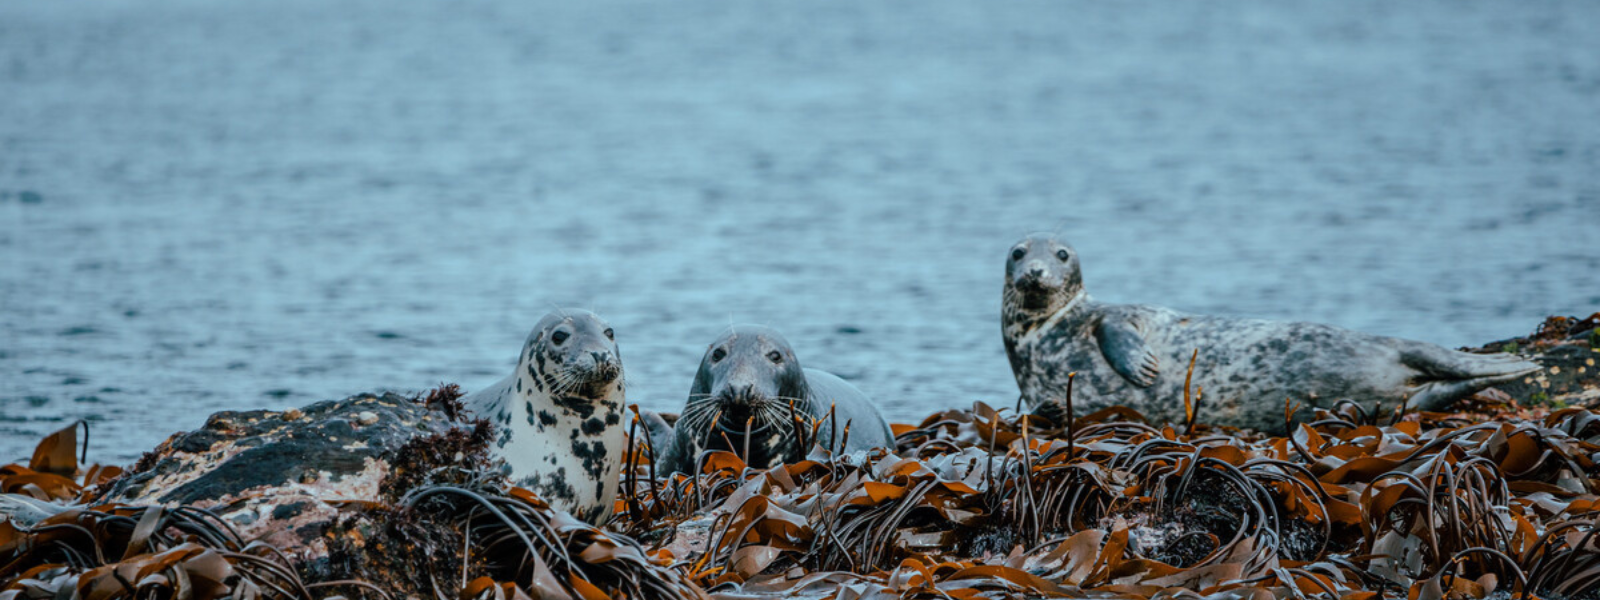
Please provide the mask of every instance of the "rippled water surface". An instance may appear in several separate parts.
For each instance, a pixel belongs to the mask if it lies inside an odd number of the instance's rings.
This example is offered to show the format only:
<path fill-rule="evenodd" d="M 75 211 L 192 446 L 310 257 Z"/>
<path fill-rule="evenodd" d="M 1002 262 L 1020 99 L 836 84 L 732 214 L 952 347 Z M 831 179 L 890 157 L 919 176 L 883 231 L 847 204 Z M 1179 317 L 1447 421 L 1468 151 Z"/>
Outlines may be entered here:
<path fill-rule="evenodd" d="M 475 389 L 509 372 L 526 331 L 554 304 L 593 307 L 617 328 L 634 400 L 659 410 L 680 407 L 703 347 L 730 321 L 764 322 L 786 331 L 804 363 L 853 379 L 900 421 L 979 399 L 1008 405 L 1016 394 L 999 339 L 999 289 L 1005 250 L 1027 230 L 1058 229 L 1082 251 L 1088 287 L 1102 300 L 1155 303 L 1195 311 L 1316 321 L 1459 346 L 1528 332 L 1545 314 L 1587 314 L 1600 304 L 1600 2 L 1091 3 L 1087 2 L 541 2 L 425 1 L 0 2 L 0 461 L 25 455 L 40 434 L 80 418 L 95 422 L 92 459 L 124 461 L 215 410 L 286 407 L 373 389 L 419 390 L 447 380 Z"/>

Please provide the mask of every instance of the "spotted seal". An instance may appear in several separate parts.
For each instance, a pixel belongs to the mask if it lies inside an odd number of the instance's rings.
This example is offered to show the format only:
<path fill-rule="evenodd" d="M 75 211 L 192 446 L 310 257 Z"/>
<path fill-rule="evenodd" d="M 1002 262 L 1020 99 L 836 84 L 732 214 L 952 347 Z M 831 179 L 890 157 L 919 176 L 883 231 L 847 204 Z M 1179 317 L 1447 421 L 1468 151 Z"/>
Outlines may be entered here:
<path fill-rule="evenodd" d="M 496 455 L 504 459 L 513 483 L 536 492 L 545 502 L 592 523 L 601 523 L 612 514 L 625 447 L 625 430 L 621 423 L 626 408 L 624 375 L 613 329 L 597 315 L 585 310 L 559 309 L 542 318 L 525 341 L 515 372 L 497 383 L 462 399 L 474 413 L 493 422 L 497 426 Z"/>
<path fill-rule="evenodd" d="M 1038 413 L 1059 418 L 1070 372 L 1078 374 L 1073 390 L 1074 405 L 1089 410 L 1119 403 L 1135 409 L 1154 421 L 1180 422 L 1184 419 L 1183 386 L 1194 351 L 1193 387 L 1204 392 L 1200 421 L 1282 432 L 1286 399 L 1312 407 L 1347 399 L 1388 412 L 1402 402 L 1411 410 L 1436 410 L 1486 387 L 1537 371 L 1540 366 L 1509 355 L 1474 355 L 1420 342 L 1372 335 L 1319 324 L 1190 315 L 1155 306 L 1096 303 L 1085 291 L 1076 249 L 1051 234 L 1035 234 L 1020 241 L 1009 251 L 1003 297 L 1002 327 L 1005 347 L 1023 399 Z"/>
<path fill-rule="evenodd" d="M 683 411 L 674 427 L 669 447 L 659 462 L 664 472 L 690 472 L 701 449 L 731 450 L 740 455 L 750 467 L 761 468 L 800 460 L 808 450 L 800 440 L 845 452 L 893 446 L 894 436 L 878 409 L 863 392 L 837 376 L 815 369 L 803 368 L 787 339 L 771 328 L 753 325 L 730 326 L 708 347 L 699 366 Z M 817 423 L 813 438 L 810 423 Z"/>

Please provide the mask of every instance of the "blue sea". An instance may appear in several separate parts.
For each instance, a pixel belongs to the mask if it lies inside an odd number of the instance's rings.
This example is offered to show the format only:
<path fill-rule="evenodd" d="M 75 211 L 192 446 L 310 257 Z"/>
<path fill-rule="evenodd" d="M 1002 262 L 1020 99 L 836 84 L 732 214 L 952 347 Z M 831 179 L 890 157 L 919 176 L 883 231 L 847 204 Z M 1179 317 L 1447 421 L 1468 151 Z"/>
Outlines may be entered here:
<path fill-rule="evenodd" d="M 475 390 L 509 373 L 528 329 L 554 305 L 593 308 L 615 325 L 633 401 L 668 412 L 680 407 L 705 346 L 730 322 L 759 322 L 785 331 L 803 364 L 836 372 L 875 397 L 893 421 L 913 422 L 938 408 L 1014 404 L 1017 392 L 1000 343 L 999 302 L 1006 250 L 1027 231 L 1054 230 L 1079 248 L 1089 289 L 1101 300 L 1158 304 L 1195 312 L 1313 321 L 1458 347 L 1528 333 L 1548 314 L 1583 315 L 1600 309 L 1600 6 L 1584 1 L 918 2 L 718 1 L 623 2 L 78 0 L 0 2 L 0 461 L 25 457 L 40 435 L 84 418 L 93 428 L 90 461 L 128 462 L 175 431 L 199 427 L 211 411 L 289 407 L 370 390 L 423 390 L 448 381 Z"/>

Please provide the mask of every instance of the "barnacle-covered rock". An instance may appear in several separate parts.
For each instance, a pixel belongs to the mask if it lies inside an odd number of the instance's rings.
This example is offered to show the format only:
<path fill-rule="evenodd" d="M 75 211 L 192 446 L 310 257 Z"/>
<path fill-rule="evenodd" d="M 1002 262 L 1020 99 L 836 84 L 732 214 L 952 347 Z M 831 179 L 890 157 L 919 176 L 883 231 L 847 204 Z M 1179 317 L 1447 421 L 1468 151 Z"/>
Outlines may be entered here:
<path fill-rule="evenodd" d="M 203 508 L 217 514 L 247 538 L 263 540 L 306 560 L 326 555 L 325 534 L 343 505 L 391 500 L 422 481 L 424 475 L 442 467 L 457 466 L 462 473 L 487 467 L 488 424 L 468 422 L 448 396 L 435 393 L 430 402 L 391 393 L 367 394 L 280 411 L 218 412 L 198 430 L 175 434 L 143 458 L 129 473 L 112 483 L 99 501 Z M 474 429 L 483 429 L 473 444 Z"/>

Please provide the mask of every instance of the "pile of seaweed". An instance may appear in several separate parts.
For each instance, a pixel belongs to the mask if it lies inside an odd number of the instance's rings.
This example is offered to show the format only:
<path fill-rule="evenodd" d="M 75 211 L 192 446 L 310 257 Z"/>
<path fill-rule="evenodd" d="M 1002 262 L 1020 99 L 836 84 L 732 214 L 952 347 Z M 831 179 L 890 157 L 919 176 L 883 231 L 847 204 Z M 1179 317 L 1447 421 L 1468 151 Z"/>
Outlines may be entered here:
<path fill-rule="evenodd" d="M 1066 428 L 1028 416 L 1007 416 L 981 403 L 968 410 L 939 412 L 915 427 L 899 426 L 896 451 L 839 457 L 819 450 L 802 462 L 763 470 L 748 469 L 729 452 L 706 455 L 697 475 L 638 481 L 619 525 L 672 554 L 692 580 L 712 591 L 808 597 L 899 598 L 986 597 L 1151 597 L 1181 593 L 1214 597 L 1440 598 L 1528 592 L 1551 598 L 1600 597 L 1600 547 L 1595 536 L 1600 506 L 1600 412 L 1568 407 L 1536 421 L 1473 423 L 1425 412 L 1388 421 L 1347 402 L 1279 438 L 1201 425 L 1153 427 L 1121 408 L 1086 415 Z"/>
<path fill-rule="evenodd" d="M 1380 412 L 1345 401 L 1315 412 L 1310 422 L 1292 422 L 1297 406 L 1286 404 L 1283 436 L 1197 423 L 1197 399 L 1184 394 L 1187 422 L 1155 425 L 1121 406 L 1050 420 L 984 404 L 936 413 L 915 425 L 895 425 L 896 447 L 845 455 L 817 445 L 798 463 L 755 470 L 727 451 L 703 453 L 693 475 L 657 473 L 636 418 L 615 517 L 602 529 L 583 524 L 523 491 L 458 465 L 479 459 L 488 436 L 478 429 L 424 441 L 382 501 L 349 506 L 350 517 L 329 528 L 330 562 L 298 565 L 270 546 L 237 538 L 226 523 L 196 509 L 94 505 L 95 493 L 116 469 L 78 467 L 75 439 L 47 438 L 29 465 L 0 468 L 0 491 L 80 505 L 30 522 L 0 523 L 0 600 L 61 598 L 298 599 L 352 595 L 368 598 L 880 598 L 1384 598 L 1600 598 L 1600 411 L 1587 403 L 1600 384 L 1593 360 L 1600 357 L 1592 318 L 1560 322 L 1504 351 L 1559 353 L 1564 371 L 1531 377 L 1522 384 L 1576 401 L 1524 403 L 1493 389 L 1462 404 L 1455 413 Z M 825 423 L 795 423 L 795 437 L 813 441 Z"/>

